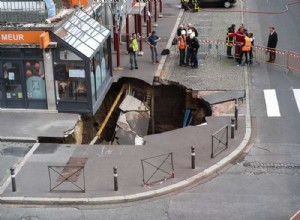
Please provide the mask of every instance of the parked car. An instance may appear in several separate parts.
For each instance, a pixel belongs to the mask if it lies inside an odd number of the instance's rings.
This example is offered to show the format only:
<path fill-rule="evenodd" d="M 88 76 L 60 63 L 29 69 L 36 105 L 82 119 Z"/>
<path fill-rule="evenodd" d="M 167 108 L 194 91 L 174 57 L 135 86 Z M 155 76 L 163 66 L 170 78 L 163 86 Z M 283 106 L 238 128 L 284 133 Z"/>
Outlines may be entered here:
<path fill-rule="evenodd" d="M 222 5 L 226 8 L 230 8 L 232 5 L 236 3 L 236 0 L 198 0 L 198 1 L 201 7 L 202 6 L 207 6 L 218 5 Z"/>

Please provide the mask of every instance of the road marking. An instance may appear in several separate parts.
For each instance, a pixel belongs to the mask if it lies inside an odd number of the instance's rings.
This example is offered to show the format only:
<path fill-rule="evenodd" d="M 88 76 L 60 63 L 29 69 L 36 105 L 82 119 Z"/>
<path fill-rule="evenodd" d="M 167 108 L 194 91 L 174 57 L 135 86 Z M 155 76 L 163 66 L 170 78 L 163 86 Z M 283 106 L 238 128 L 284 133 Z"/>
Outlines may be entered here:
<path fill-rule="evenodd" d="M 297 105 L 297 106 L 300 114 L 300 89 L 293 89 L 294 94 Z"/>
<path fill-rule="evenodd" d="M 268 117 L 279 117 L 281 116 L 280 112 L 277 98 L 275 90 L 264 90 L 264 94 L 266 106 L 267 112 Z"/>

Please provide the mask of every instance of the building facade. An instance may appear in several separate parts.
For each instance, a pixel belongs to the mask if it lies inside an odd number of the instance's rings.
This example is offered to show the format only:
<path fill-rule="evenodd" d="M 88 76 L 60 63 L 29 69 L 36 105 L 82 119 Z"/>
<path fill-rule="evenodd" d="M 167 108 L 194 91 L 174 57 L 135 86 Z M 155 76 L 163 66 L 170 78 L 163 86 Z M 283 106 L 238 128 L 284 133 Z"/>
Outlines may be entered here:
<path fill-rule="evenodd" d="M 97 21 L 104 19 L 104 7 L 98 2 L 80 1 L 85 3 L 80 7 L 73 7 L 69 1 L 55 1 L 56 5 L 61 5 L 61 8 L 55 8 L 53 17 L 52 0 L 45 1 L 31 1 L 31 5 L 26 1 L 0 1 L 0 30 L 0 108 L 11 109 L 46 109 L 60 112 L 81 113 L 93 114 L 97 111 L 112 83 L 111 40 L 110 31 Z M 39 7 L 43 7 L 47 14 L 46 18 L 40 15 L 44 19 L 40 21 L 34 13 L 40 13 Z M 15 19 L 19 12 L 25 15 L 24 20 Z M 49 17 L 49 8 L 52 13 Z M 1 12 L 6 7 L 5 13 Z"/>

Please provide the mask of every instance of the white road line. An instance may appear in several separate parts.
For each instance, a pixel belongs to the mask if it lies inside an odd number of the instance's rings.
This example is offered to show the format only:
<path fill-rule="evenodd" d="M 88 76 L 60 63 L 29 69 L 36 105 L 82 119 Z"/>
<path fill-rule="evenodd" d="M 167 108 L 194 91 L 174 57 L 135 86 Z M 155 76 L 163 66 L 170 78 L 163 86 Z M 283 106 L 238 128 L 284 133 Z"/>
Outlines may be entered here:
<path fill-rule="evenodd" d="M 297 106 L 300 114 L 300 89 L 293 89 L 294 94 L 297 105 Z"/>
<path fill-rule="evenodd" d="M 268 117 L 279 117 L 281 116 L 277 99 L 276 92 L 275 90 L 264 90 L 264 94 L 266 106 L 267 112 Z"/>

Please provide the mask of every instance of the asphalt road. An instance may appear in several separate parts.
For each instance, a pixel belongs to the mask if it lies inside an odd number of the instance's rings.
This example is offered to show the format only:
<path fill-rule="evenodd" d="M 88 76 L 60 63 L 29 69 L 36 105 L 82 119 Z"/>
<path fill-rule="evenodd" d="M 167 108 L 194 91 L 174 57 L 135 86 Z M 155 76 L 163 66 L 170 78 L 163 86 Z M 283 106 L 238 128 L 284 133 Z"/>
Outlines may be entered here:
<path fill-rule="evenodd" d="M 151 201 L 147 201 L 118 205 L 79 207 L 36 207 L 0 206 L 0 219 L 13 219 L 32 220 L 47 219 L 51 220 L 62 219 L 68 220 L 85 219 L 177 219 L 200 219 L 211 220 L 228 219 L 232 220 L 249 219 L 263 220 L 270 219 L 274 220 L 289 219 L 300 207 L 300 166 L 299 150 L 300 146 L 300 116 L 293 93 L 293 89 L 300 89 L 300 74 L 290 73 L 286 75 L 283 69 L 260 64 L 250 68 L 249 72 L 251 81 L 250 92 L 250 101 L 252 120 L 254 128 L 253 133 L 253 145 L 247 155 L 235 164 L 231 165 L 216 177 L 207 182 L 175 195 L 169 196 Z M 278 48 L 300 52 L 300 46 L 298 42 L 300 34 L 299 18 L 300 5 L 293 5 L 287 13 L 274 15 L 250 14 L 245 14 L 245 25 L 255 33 L 257 45 L 265 45 L 268 37 L 268 26 L 274 25 L 279 35 Z M 248 9 L 257 10 L 283 10 L 286 0 L 247 0 L 246 4 Z M 281 117 L 268 117 L 265 101 L 264 92 L 267 88 L 275 90 Z"/>

